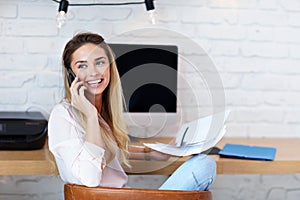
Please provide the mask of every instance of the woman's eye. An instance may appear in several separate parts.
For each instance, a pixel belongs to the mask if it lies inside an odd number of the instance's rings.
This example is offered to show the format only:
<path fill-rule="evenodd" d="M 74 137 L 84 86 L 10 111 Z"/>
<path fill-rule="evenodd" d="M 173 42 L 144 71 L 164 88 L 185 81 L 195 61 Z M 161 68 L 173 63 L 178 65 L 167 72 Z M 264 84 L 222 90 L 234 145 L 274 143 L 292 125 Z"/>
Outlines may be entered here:
<path fill-rule="evenodd" d="M 84 64 L 81 64 L 77 67 L 80 69 L 86 68 L 88 66 Z"/>
<path fill-rule="evenodd" d="M 104 62 L 102 61 L 97 61 L 96 64 L 98 66 L 100 66 L 104 64 Z"/>

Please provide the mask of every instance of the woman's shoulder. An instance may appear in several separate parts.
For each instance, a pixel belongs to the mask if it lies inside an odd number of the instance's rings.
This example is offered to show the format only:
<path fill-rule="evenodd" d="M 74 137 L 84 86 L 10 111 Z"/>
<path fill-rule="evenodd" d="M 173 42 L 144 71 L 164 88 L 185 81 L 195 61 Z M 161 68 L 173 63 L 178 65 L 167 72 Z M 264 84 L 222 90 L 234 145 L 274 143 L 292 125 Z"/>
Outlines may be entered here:
<path fill-rule="evenodd" d="M 72 112 L 73 114 L 73 108 L 70 103 L 65 100 L 62 100 L 62 101 L 54 106 L 51 112 L 50 117 L 54 115 L 61 115 L 59 116 L 67 115 L 69 116 Z"/>
<path fill-rule="evenodd" d="M 57 104 L 53 107 L 52 112 L 57 111 L 65 111 L 70 110 L 72 106 L 71 105 L 70 103 L 65 100 L 62 100 L 61 102 Z"/>

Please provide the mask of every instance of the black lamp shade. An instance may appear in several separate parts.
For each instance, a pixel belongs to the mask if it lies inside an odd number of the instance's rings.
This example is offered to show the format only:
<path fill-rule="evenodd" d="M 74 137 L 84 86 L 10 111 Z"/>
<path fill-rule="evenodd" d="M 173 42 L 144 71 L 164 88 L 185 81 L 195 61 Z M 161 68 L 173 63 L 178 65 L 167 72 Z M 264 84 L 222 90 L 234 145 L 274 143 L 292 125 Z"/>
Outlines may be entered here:
<path fill-rule="evenodd" d="M 69 2 L 66 0 L 61 0 L 60 2 L 58 11 L 60 12 L 61 11 L 65 11 L 63 12 L 67 13 Z"/>
<path fill-rule="evenodd" d="M 145 0 L 146 7 L 147 11 L 152 10 L 154 10 L 155 9 L 153 0 Z"/>

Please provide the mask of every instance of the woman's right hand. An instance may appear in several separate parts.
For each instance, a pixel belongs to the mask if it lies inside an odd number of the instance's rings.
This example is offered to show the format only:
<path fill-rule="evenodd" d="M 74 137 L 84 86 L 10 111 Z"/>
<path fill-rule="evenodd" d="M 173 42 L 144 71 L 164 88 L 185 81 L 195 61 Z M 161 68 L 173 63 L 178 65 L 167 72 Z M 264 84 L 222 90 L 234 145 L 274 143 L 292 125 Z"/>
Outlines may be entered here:
<path fill-rule="evenodd" d="M 97 111 L 95 107 L 86 97 L 84 93 L 87 88 L 82 84 L 84 83 L 77 78 L 79 77 L 76 77 L 74 81 L 72 83 L 70 87 L 71 95 L 71 105 L 77 109 L 84 114 L 84 115 L 89 116 L 93 113 L 97 113 Z"/>

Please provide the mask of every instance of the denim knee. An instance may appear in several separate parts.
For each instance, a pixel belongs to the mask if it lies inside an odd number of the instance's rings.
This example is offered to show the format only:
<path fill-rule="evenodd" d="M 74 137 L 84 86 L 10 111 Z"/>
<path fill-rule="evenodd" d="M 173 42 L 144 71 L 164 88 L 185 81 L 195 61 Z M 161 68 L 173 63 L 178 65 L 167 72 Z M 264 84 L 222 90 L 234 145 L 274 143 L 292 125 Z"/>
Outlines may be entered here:
<path fill-rule="evenodd" d="M 199 190 L 207 190 L 210 188 L 214 181 L 216 176 L 216 162 L 212 157 L 205 155 L 198 155 L 193 158 L 198 160 L 197 165 L 199 166 L 198 170 L 193 171 L 193 176 L 198 185 Z M 203 177 L 203 173 L 205 174 Z"/>
<path fill-rule="evenodd" d="M 188 160 L 175 171 L 169 178 L 160 188 L 161 189 L 185 190 L 208 190 L 212 184 L 215 178 L 216 174 L 216 164 L 215 160 L 208 156 L 204 154 L 198 154 L 200 155 L 195 155 Z"/>

